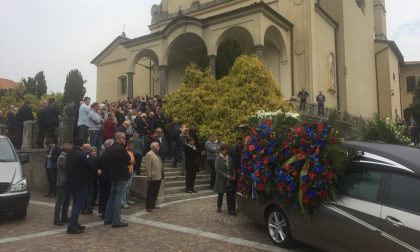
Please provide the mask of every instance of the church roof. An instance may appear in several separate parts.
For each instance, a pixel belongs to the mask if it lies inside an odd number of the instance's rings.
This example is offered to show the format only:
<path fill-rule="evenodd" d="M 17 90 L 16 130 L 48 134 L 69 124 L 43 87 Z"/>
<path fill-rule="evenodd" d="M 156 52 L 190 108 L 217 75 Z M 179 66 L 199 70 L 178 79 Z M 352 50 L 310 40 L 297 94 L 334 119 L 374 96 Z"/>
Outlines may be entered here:
<path fill-rule="evenodd" d="M 0 78 L 0 89 L 8 89 L 15 88 L 17 84 L 17 83 L 13 81 L 8 79 Z"/>
<path fill-rule="evenodd" d="M 406 62 L 405 63 L 406 66 L 416 65 L 420 65 L 420 61 L 408 61 Z"/>
<path fill-rule="evenodd" d="M 375 42 L 383 43 L 387 43 L 388 45 L 394 53 L 398 59 L 401 64 L 404 64 L 404 57 L 399 48 L 395 42 L 396 41 L 389 40 L 375 39 Z"/>
<path fill-rule="evenodd" d="M 244 13 L 253 13 L 258 11 L 262 11 L 268 16 L 277 22 L 278 24 L 286 29 L 290 29 L 294 26 L 290 21 L 274 10 L 265 3 L 261 1 L 262 2 L 257 2 L 250 5 L 212 16 L 202 19 L 197 18 L 183 15 L 175 18 L 161 31 L 160 31 L 136 38 L 122 43 L 126 47 L 138 45 L 138 43 L 142 43 L 155 40 L 164 37 L 174 28 L 183 23 L 195 23 L 200 26 L 206 26 L 210 24 L 219 20 L 223 20 L 227 18 L 231 18 L 236 14 L 240 15 Z"/>
<path fill-rule="evenodd" d="M 91 64 L 95 64 L 95 65 L 101 60 L 103 56 L 107 55 L 107 53 L 111 51 L 111 49 L 120 44 L 123 42 L 130 40 L 130 39 L 126 37 L 125 32 L 123 32 L 123 33 L 112 41 L 107 47 L 90 62 Z"/>

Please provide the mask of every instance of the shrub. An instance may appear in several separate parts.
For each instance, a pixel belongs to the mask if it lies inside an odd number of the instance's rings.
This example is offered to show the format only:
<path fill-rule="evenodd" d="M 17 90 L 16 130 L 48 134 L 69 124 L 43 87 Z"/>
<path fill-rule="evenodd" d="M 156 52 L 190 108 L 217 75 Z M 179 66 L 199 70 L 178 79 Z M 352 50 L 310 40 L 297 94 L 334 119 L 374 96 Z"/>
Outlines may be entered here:
<path fill-rule="evenodd" d="M 404 128 L 392 122 L 391 118 L 381 118 L 376 112 L 371 119 L 367 120 L 367 122 L 359 127 L 361 140 L 371 142 L 383 142 L 393 144 L 400 144 L 407 145 L 410 143 L 410 139 L 404 135 Z"/>
<path fill-rule="evenodd" d="M 259 110 L 275 111 L 279 109 L 286 111 L 291 109 L 283 100 L 280 91 L 277 87 L 271 73 L 266 70 L 265 66 L 259 59 L 254 56 L 241 56 L 238 57 L 229 74 L 220 80 L 216 81 L 211 75 L 209 69 L 203 72 L 193 65 L 189 66 L 186 70 L 186 74 L 184 78 L 184 82 L 179 89 L 166 96 L 164 100 L 165 105 L 165 113 L 168 118 L 178 117 L 185 123 L 191 126 L 196 126 L 200 132 L 201 140 L 207 135 L 213 133 L 219 133 L 223 135 L 223 141 L 226 143 L 233 143 L 235 138 L 241 134 L 235 130 L 236 127 L 247 122 Z"/>

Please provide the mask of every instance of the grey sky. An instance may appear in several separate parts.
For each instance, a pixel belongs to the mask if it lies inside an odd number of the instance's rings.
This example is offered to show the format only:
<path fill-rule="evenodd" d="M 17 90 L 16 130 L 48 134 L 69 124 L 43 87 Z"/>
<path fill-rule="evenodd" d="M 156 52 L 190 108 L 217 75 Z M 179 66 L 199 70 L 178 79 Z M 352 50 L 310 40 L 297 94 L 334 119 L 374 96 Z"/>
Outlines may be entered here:
<path fill-rule="evenodd" d="M 132 38 L 150 33 L 148 27 L 151 18 L 150 11 L 152 4 L 159 3 L 161 0 L 74 0 L 70 1 L 56 0 L 0 0 L 2 15 L 0 23 L 0 77 L 18 81 L 23 77 L 34 76 L 39 70 L 45 72 L 48 87 L 48 91 L 63 92 L 66 75 L 72 69 L 78 68 L 87 81 L 88 95 L 95 98 L 96 90 L 96 67 L 89 62 L 106 47 L 117 36 L 121 34 L 124 24 L 127 37 Z M 418 10 L 420 10 L 420 0 L 386 0 L 388 20 L 388 38 L 396 41 L 406 60 L 420 60 L 420 16 Z"/>

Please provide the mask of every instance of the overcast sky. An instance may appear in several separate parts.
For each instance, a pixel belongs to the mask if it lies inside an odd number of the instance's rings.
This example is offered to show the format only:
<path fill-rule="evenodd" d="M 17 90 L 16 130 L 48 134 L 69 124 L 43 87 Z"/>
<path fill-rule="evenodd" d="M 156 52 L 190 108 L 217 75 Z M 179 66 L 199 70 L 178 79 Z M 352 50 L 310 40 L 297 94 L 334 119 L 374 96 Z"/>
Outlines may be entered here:
<path fill-rule="evenodd" d="M 0 0 L 2 16 L 0 20 L 0 77 L 18 81 L 23 77 L 33 76 L 40 71 L 44 71 L 46 78 L 49 92 L 63 92 L 66 76 L 71 69 L 79 69 L 87 83 L 87 94 L 95 99 L 96 91 L 96 67 L 89 62 L 96 56 L 114 39 L 122 33 L 124 25 L 127 36 L 133 38 L 149 33 L 148 26 L 151 20 L 150 9 L 153 4 L 158 4 L 161 0 L 73 0 L 69 1 L 57 0 Z M 420 0 L 386 0 L 388 29 L 388 38 L 396 41 L 406 60 L 420 60 Z"/>

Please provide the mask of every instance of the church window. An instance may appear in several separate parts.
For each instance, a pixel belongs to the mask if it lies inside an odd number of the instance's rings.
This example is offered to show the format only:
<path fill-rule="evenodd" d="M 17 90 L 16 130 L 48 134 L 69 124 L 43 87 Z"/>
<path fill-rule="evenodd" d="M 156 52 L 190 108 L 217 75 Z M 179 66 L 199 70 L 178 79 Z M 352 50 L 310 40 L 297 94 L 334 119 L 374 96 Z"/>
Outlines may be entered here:
<path fill-rule="evenodd" d="M 407 92 L 414 92 L 416 83 L 416 79 L 415 76 L 409 76 L 407 77 L 406 78 Z"/>
<path fill-rule="evenodd" d="M 366 5 L 365 0 L 356 0 L 356 3 L 358 7 L 362 10 L 363 14 L 365 14 L 366 9 Z"/>
<path fill-rule="evenodd" d="M 118 79 L 118 87 L 119 95 L 127 95 L 127 77 L 125 76 L 120 76 Z"/>

